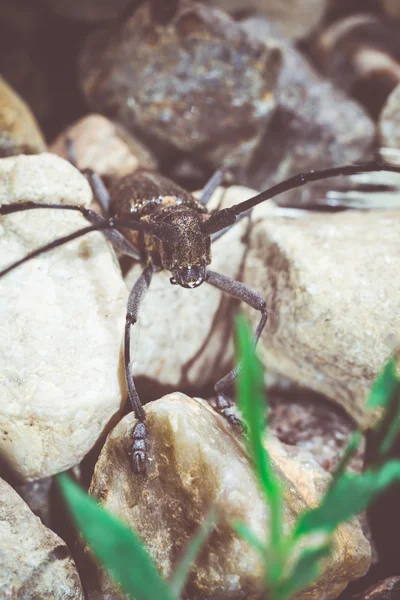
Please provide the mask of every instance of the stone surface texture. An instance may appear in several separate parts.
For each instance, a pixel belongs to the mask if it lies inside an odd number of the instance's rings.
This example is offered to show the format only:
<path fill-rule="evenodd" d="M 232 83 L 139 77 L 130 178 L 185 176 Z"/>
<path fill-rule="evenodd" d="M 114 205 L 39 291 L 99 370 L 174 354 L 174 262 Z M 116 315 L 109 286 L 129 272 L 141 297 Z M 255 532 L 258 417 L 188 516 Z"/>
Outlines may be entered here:
<path fill-rule="evenodd" d="M 375 140 L 375 126 L 371 119 L 360 105 L 334 86 L 330 81 L 320 76 L 306 59 L 287 38 L 283 37 L 269 21 L 260 17 L 254 17 L 242 22 L 242 26 L 255 38 L 278 46 L 282 52 L 283 62 L 276 89 L 277 108 L 254 157 L 247 183 L 257 189 L 264 189 L 300 172 L 313 170 L 346 164 L 364 160 L 374 146 Z M 287 200 L 300 203 L 323 198 L 326 192 L 328 184 L 324 182 L 303 187 L 281 195 L 276 199 L 281 203 Z"/>
<path fill-rule="evenodd" d="M 84 600 L 84 596 L 77 571 L 68 549 L 63 540 L 43 525 L 38 517 L 33 514 L 27 505 L 7 483 L 0 478 L 0 597 L 5 600 L 17 598 L 21 600 Z"/>
<path fill-rule="evenodd" d="M 320 24 L 326 12 L 330 0 L 222 0 L 211 0 L 211 4 L 217 6 L 223 10 L 232 13 L 238 13 L 241 11 L 248 11 L 250 7 L 254 8 L 254 12 L 258 13 L 276 25 L 283 34 L 289 38 L 297 40 L 308 37 Z"/>
<path fill-rule="evenodd" d="M 236 301 L 206 283 L 193 290 L 170 285 L 170 272 L 161 272 L 154 275 L 150 288 L 140 309 L 138 323 L 133 327 L 131 344 L 132 362 L 132 371 L 139 386 L 147 391 L 149 380 L 157 381 L 164 391 L 172 389 L 201 389 L 214 383 L 228 372 L 232 359 L 231 333 L 233 329 L 234 310 L 237 306 Z M 244 219 L 213 244 L 211 269 L 236 279 L 240 278 L 240 274 L 246 251 L 244 236 L 249 224 L 248 219 Z M 209 209 L 215 209 L 221 201 L 221 207 L 227 207 L 252 197 L 256 192 L 248 188 L 233 185 L 226 190 L 219 188 L 209 202 Z M 143 270 L 142 266 L 134 265 L 125 278 L 129 290 Z"/>
<path fill-rule="evenodd" d="M 396 149 L 400 151 L 400 83 L 394 89 L 389 96 L 382 110 L 379 121 L 379 134 L 381 146 Z"/>
<path fill-rule="evenodd" d="M 47 149 L 43 136 L 35 119 L 27 105 L 25 103 L 7 83 L 5 79 L 0 76 L 0 156 L 4 157 L 22 153 L 29 154 L 33 154 L 43 152 Z"/>
<path fill-rule="evenodd" d="M 274 107 L 273 91 L 280 66 L 280 51 L 249 37 L 243 29 L 223 12 L 203 4 L 182 0 L 173 12 L 166 10 L 162 3 L 145 3 L 124 23 L 97 31 L 89 36 L 81 57 L 80 74 L 80 85 L 89 105 L 95 110 L 116 118 L 131 131 L 138 131 L 161 150 L 163 145 L 171 146 L 186 153 L 196 152 L 197 159 L 203 158 L 217 168 L 225 161 L 243 166 L 249 159 L 263 132 Z"/>
<path fill-rule="evenodd" d="M 209 599 L 261 599 L 260 589 L 262 568 L 258 557 L 232 529 L 232 520 L 244 521 L 261 540 L 266 533 L 269 519 L 242 442 L 238 434 L 203 401 L 175 393 L 146 405 L 151 457 L 147 477 L 133 476 L 130 457 L 134 420 L 131 413 L 123 419 L 108 437 L 95 469 L 90 490 L 103 506 L 115 513 L 137 531 L 144 541 L 164 576 L 169 576 L 180 554 L 212 505 L 216 506 L 219 515 L 217 524 L 193 569 L 189 580 L 188 595 L 192 600 Z M 296 449 L 288 450 L 276 440 L 270 440 L 269 448 L 277 473 L 286 486 L 285 529 L 289 530 L 297 515 L 306 508 L 315 504 L 330 478 L 304 450 L 295 457 Z M 362 533 L 358 522 L 354 520 L 339 529 L 335 539 L 335 551 L 324 567 L 320 580 L 295 598 L 322 600 L 335 598 L 351 579 L 361 576 L 370 564 L 370 548 Z M 99 589 L 103 598 L 119 598 L 106 578 L 101 575 Z"/>
<path fill-rule="evenodd" d="M 352 211 L 328 215 L 305 213 L 297 219 L 278 217 L 272 206 L 257 207 L 253 214 L 254 225 L 249 238 L 250 247 L 244 269 L 244 280 L 265 296 L 270 312 L 269 322 L 259 344 L 259 351 L 269 368 L 282 373 L 303 385 L 322 393 L 341 405 L 358 422 L 365 425 L 372 415 L 364 409 L 365 399 L 374 378 L 398 342 L 400 331 L 400 287 L 395 275 L 400 265 L 399 211 Z M 254 315 L 246 311 L 254 323 Z"/>
<path fill-rule="evenodd" d="M 79 462 L 111 424 L 125 399 L 125 385 L 122 364 L 121 345 L 127 292 L 114 254 L 102 234 L 93 233 L 26 263 L 0 280 L 0 309 L 1 319 L 0 342 L 1 377 L 0 384 L 0 454 L 23 479 L 38 479 L 66 469 Z M 91 201 L 91 191 L 85 178 L 67 162 L 53 155 L 11 157 L 0 161 L 0 204 L 27 200 L 88 205 Z M 87 226 L 87 221 L 80 215 L 58 210 L 33 210 L 0 218 L 1 269 L 31 251 L 58 237 Z"/>
<path fill-rule="evenodd" d="M 400 577 L 396 576 L 394 577 L 390 577 L 370 587 L 362 593 L 355 596 L 353 596 L 352 600 L 397 600 L 400 596 Z"/>
<path fill-rule="evenodd" d="M 67 158 L 66 137 L 70 138 L 73 143 L 77 168 L 82 169 L 90 168 L 103 177 L 122 177 L 141 168 L 156 170 L 157 162 L 153 155 L 138 141 L 122 127 L 99 114 L 91 114 L 81 119 L 58 136 L 51 146 L 51 151 L 63 158 Z"/>

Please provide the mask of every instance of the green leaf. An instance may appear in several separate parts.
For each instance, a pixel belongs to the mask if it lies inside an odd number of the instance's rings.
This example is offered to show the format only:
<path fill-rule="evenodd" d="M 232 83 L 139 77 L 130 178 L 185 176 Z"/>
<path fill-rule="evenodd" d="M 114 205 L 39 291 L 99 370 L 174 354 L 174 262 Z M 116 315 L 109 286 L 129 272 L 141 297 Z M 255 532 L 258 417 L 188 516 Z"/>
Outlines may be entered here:
<path fill-rule="evenodd" d="M 367 402 L 367 407 L 371 409 L 382 406 L 387 407 L 393 397 L 400 394 L 400 381 L 397 375 L 397 363 L 395 358 L 391 357 L 387 362 L 377 377 L 370 392 Z"/>
<path fill-rule="evenodd" d="M 170 580 L 170 589 L 178 599 L 181 594 L 192 566 L 210 533 L 215 524 L 216 518 L 216 509 L 212 508 L 207 518 L 199 530 L 191 540 L 182 559 L 178 564 Z"/>
<path fill-rule="evenodd" d="M 319 505 L 300 516 L 297 523 L 294 534 L 296 538 L 315 531 L 320 530 L 330 533 L 340 524 L 358 514 L 381 492 L 391 484 L 400 480 L 400 460 L 391 460 L 378 469 L 367 471 L 360 475 L 352 474 L 344 474 L 329 489 Z"/>
<path fill-rule="evenodd" d="M 276 589 L 275 594 L 276 600 L 285 600 L 291 598 L 295 594 L 307 586 L 318 577 L 320 566 L 320 560 L 328 556 L 331 550 L 331 544 L 326 544 L 315 548 L 307 548 L 303 550 L 297 562 L 293 568 L 288 578 Z"/>
<path fill-rule="evenodd" d="M 240 536 L 244 539 L 256 550 L 264 557 L 266 556 L 267 550 L 266 546 L 259 539 L 245 524 L 241 522 L 236 521 L 232 523 L 233 527 Z"/>
<path fill-rule="evenodd" d="M 270 524 L 271 528 L 271 546 L 276 549 L 280 547 L 282 539 L 282 495 L 281 486 L 271 465 L 270 459 L 263 443 L 265 424 L 266 403 L 263 391 L 264 387 L 263 371 L 259 362 L 254 353 L 251 338 L 250 329 L 244 317 L 238 317 L 236 321 L 236 344 L 238 359 L 242 360 L 237 382 L 238 396 L 238 404 L 247 427 L 247 439 L 249 451 L 253 459 L 254 466 L 259 483 L 271 510 Z"/>
<path fill-rule="evenodd" d="M 102 565 L 129 597 L 138 600 L 176 600 L 173 594 L 159 574 L 157 569 L 138 536 L 126 525 L 110 513 L 103 509 L 64 474 L 57 475 L 57 480 L 67 502 L 75 523 L 89 545 L 94 554 Z"/>

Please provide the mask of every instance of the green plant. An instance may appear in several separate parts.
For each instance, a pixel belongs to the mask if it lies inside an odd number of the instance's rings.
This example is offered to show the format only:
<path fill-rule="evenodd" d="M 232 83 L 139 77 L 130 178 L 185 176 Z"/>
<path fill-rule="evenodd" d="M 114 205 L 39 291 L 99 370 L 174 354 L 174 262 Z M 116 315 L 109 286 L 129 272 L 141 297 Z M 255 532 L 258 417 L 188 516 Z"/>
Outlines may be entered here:
<path fill-rule="evenodd" d="M 385 460 L 360 475 L 347 473 L 346 469 L 362 436 L 357 431 L 351 439 L 337 468 L 331 483 L 319 505 L 300 515 L 291 533 L 285 537 L 283 529 L 283 489 L 275 473 L 268 453 L 264 446 L 266 408 L 262 367 L 253 353 L 249 327 L 242 317 L 237 322 L 237 353 L 243 364 L 238 380 L 238 401 L 247 429 L 246 439 L 251 460 L 267 507 L 270 512 L 270 530 L 266 540 L 260 540 L 242 523 L 235 523 L 234 527 L 260 554 L 264 564 L 266 599 L 271 600 L 289 600 L 293 595 L 309 585 L 319 574 L 321 561 L 331 550 L 333 533 L 340 524 L 362 511 L 381 491 L 400 478 L 400 460 Z M 58 475 L 58 481 L 78 528 L 101 564 L 115 580 L 128 597 L 137 600 L 178 600 L 181 594 L 192 564 L 215 523 L 216 515 L 213 511 L 190 543 L 186 553 L 168 583 L 163 580 L 142 542 L 130 528 L 98 505 L 66 476 Z M 378 427 L 381 451 L 387 450 L 396 438 L 400 428 L 400 382 L 396 373 L 396 361 L 391 359 L 378 378 L 371 392 L 369 403 L 371 407 L 382 406 L 386 413 Z"/>
<path fill-rule="evenodd" d="M 263 444 L 265 432 L 265 403 L 263 371 L 253 352 L 249 328 L 243 318 L 239 318 L 237 324 L 237 342 L 238 356 L 244 361 L 238 380 L 238 401 L 247 429 L 247 444 L 259 485 L 270 513 L 270 532 L 267 540 L 255 539 L 253 533 L 242 523 L 235 525 L 238 532 L 260 553 L 265 566 L 265 584 L 268 600 L 287 600 L 303 588 L 309 585 L 319 574 L 321 560 L 329 554 L 332 546 L 332 536 L 338 526 L 363 510 L 381 492 L 394 482 L 400 480 L 400 460 L 389 460 L 358 475 L 346 472 L 346 468 L 360 441 L 362 435 L 357 431 L 351 439 L 331 483 L 319 505 L 300 515 L 291 533 L 285 537 L 282 525 L 282 515 L 283 497 L 282 488 L 274 472 L 268 453 Z M 389 423 L 381 436 L 381 448 L 386 448 L 392 444 L 400 429 L 400 383 L 396 373 L 394 358 L 389 360 L 372 389 L 368 405 L 372 407 L 383 406 L 390 419 L 383 418 L 381 423 Z"/>

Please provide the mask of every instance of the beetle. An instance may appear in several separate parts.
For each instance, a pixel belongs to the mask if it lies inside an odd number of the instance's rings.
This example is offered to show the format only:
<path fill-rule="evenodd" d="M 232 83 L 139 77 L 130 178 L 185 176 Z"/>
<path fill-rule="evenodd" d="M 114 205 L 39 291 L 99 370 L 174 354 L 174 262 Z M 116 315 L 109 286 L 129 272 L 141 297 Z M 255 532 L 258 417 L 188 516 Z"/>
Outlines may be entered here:
<path fill-rule="evenodd" d="M 213 193 L 224 177 L 225 172 L 221 168 L 207 183 L 199 200 L 166 177 L 144 170 L 139 170 L 120 179 L 108 191 L 99 176 L 91 170 L 86 170 L 94 195 L 101 206 L 105 216 L 77 205 L 37 203 L 30 201 L 8 204 L 0 206 L 0 216 L 33 209 L 71 210 L 80 212 L 88 221 L 90 225 L 53 241 L 37 249 L 0 271 L 0 278 L 25 262 L 93 231 L 102 231 L 117 250 L 142 263 L 143 272 L 131 289 L 128 300 L 125 324 L 124 349 L 124 363 L 128 394 L 137 422 L 133 430 L 132 460 L 134 473 L 146 473 L 148 454 L 148 431 L 145 423 L 146 415 L 136 389 L 130 367 L 130 338 L 132 326 L 137 322 L 140 306 L 151 283 L 153 273 L 162 270 L 168 270 L 171 274 L 170 283 L 192 290 L 206 282 L 258 311 L 261 316 L 253 338 L 253 350 L 267 322 L 268 312 L 265 300 L 245 284 L 207 269 L 211 259 L 211 243 L 224 235 L 235 222 L 247 215 L 252 208 L 282 193 L 303 185 L 332 177 L 380 171 L 400 172 L 400 166 L 377 162 L 367 164 L 342 166 L 298 174 L 234 206 L 209 213 L 207 204 Z M 216 408 L 233 426 L 241 426 L 234 412 L 226 391 L 233 383 L 240 369 L 240 363 L 215 384 Z M 70 148 L 70 160 L 74 163 Z"/>

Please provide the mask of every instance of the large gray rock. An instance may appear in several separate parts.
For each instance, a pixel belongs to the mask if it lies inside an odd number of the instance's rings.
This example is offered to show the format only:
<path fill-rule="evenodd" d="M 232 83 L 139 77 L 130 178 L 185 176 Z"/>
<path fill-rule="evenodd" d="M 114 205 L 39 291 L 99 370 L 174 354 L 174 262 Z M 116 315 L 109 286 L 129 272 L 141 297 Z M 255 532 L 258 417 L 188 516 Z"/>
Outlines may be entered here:
<path fill-rule="evenodd" d="M 83 600 L 84 596 L 77 571 L 66 544 L 58 536 L 43 525 L 39 518 L 34 515 L 27 505 L 11 487 L 4 481 L 0 479 L 0 595 L 1 599 L 40 600 Z"/>
<path fill-rule="evenodd" d="M 264 130 L 274 108 L 274 88 L 280 65 L 280 51 L 249 37 L 241 27 L 222 12 L 205 5 L 187 0 L 181 0 L 172 12 L 162 2 L 145 2 L 125 21 L 113 27 L 97 30 L 89 36 L 81 56 L 80 85 L 88 103 L 92 109 L 114 117 L 130 130 L 137 131 L 153 144 L 159 155 L 166 144 L 187 153 L 195 152 L 197 156 L 219 168 L 224 160 L 242 166 L 248 161 Z"/>
<path fill-rule="evenodd" d="M 250 236 L 250 248 L 244 268 L 243 280 L 264 295 L 270 310 L 269 322 L 259 344 L 259 353 L 268 366 L 304 385 L 324 394 L 338 403 L 359 422 L 365 426 L 370 414 L 365 411 L 365 400 L 373 380 L 399 340 L 400 328 L 400 284 L 397 275 L 400 264 L 399 211 L 352 211 L 330 215 L 306 213 L 301 218 L 293 219 L 278 217 L 271 206 L 260 206 L 253 215 L 255 223 Z M 251 311 L 246 311 L 254 323 L 254 316 Z"/>
<path fill-rule="evenodd" d="M 115 513 L 138 532 L 164 576 L 168 577 L 193 533 L 214 504 L 218 515 L 217 525 L 194 566 L 190 578 L 188 596 L 193 600 L 260 599 L 262 582 L 262 565 L 258 556 L 232 528 L 232 521 L 244 521 L 259 539 L 265 539 L 269 525 L 265 505 L 241 439 L 224 420 L 203 401 L 175 393 L 148 404 L 146 408 L 151 457 L 147 477 L 133 475 L 131 460 L 132 432 L 135 422 L 132 414 L 127 415 L 109 435 L 96 466 L 90 490 L 103 506 Z M 278 476 L 285 486 L 284 528 L 287 532 L 301 511 L 317 503 L 330 480 L 329 476 L 316 464 L 308 453 L 284 446 L 271 438 L 268 447 Z M 356 519 L 339 528 L 335 538 L 335 551 L 325 563 L 319 580 L 297 596 L 298 600 L 324 600 L 336 598 L 349 581 L 364 574 L 370 564 L 370 547 L 363 535 Z M 100 579 L 90 598 L 116 599 L 121 597 L 104 574 L 100 574 Z"/>
<path fill-rule="evenodd" d="M 79 462 L 112 423 L 125 399 L 125 385 L 121 361 L 121 343 L 127 292 L 114 254 L 101 233 L 93 233 L 26 263 L 0 280 L 0 312 L 1 316 L 0 342 L 0 454 L 24 480 L 42 478 L 66 469 Z M 93 197 L 86 179 L 67 162 L 53 155 L 11 157 L 0 161 L 0 204 L 28 200 L 88 205 Z M 34 210 L 0 218 L 0 269 L 22 257 L 28 252 L 56 238 L 89 225 L 82 216 L 65 211 Z"/>

